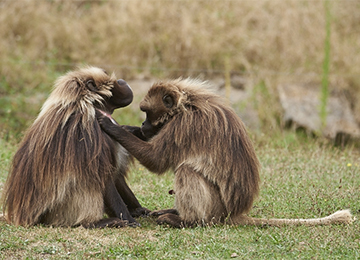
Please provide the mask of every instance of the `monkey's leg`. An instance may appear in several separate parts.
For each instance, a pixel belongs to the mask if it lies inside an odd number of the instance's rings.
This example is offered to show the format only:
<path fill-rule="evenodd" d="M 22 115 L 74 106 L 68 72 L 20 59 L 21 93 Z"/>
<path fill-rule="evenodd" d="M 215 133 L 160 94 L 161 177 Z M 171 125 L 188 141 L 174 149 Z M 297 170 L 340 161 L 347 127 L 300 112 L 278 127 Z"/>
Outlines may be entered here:
<path fill-rule="evenodd" d="M 176 172 L 175 177 L 176 203 L 176 208 L 179 212 L 181 218 L 185 220 L 185 222 L 190 223 L 196 222 L 201 225 L 206 224 L 212 224 L 220 222 L 227 214 L 225 207 L 221 199 L 219 189 L 216 185 L 211 182 L 199 172 L 195 170 L 191 167 L 183 164 Z"/>
<path fill-rule="evenodd" d="M 128 209 L 132 217 L 138 217 L 144 215 L 148 215 L 150 212 L 150 210 L 141 206 L 136 197 L 127 184 L 123 174 L 119 173 L 115 181 L 116 188 L 122 199 L 127 206 Z"/>
<path fill-rule="evenodd" d="M 176 203 L 175 201 L 176 208 L 179 213 L 179 216 L 172 214 L 165 214 L 160 216 L 157 221 L 160 224 L 168 224 L 174 227 L 192 227 L 196 223 L 201 225 L 206 224 L 211 224 L 220 222 L 226 215 L 226 211 L 220 197 L 220 193 L 217 186 L 212 183 L 201 174 L 189 166 L 183 165 L 176 170 L 175 177 Z"/>
<path fill-rule="evenodd" d="M 128 222 L 128 225 L 139 225 L 131 215 L 126 205 L 117 190 L 115 184 L 111 178 L 109 178 L 105 189 L 104 200 L 106 211 L 109 217 L 118 218 L 120 219 Z"/>

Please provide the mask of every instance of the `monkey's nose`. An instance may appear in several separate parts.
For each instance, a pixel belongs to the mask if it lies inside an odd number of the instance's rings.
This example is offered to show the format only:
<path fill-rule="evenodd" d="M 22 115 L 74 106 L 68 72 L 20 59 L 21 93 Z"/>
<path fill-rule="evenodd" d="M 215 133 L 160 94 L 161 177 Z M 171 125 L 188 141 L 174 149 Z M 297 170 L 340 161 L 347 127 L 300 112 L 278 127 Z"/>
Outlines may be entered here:
<path fill-rule="evenodd" d="M 124 80 L 122 79 L 118 79 L 117 82 L 120 86 L 126 86 L 132 90 L 128 83 Z"/>
<path fill-rule="evenodd" d="M 119 85 L 125 85 L 128 83 L 126 81 L 122 79 L 118 79 L 117 81 Z"/>

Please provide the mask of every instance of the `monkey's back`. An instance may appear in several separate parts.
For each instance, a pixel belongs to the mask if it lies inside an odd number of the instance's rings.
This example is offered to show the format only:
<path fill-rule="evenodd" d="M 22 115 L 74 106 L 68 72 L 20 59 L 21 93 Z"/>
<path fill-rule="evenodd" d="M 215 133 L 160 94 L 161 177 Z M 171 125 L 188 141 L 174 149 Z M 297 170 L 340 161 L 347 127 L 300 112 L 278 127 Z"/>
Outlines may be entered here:
<path fill-rule="evenodd" d="M 168 151 L 169 161 L 174 162 L 174 171 L 181 165 L 186 165 L 193 168 L 197 172 L 202 172 L 200 173 L 217 186 L 227 214 L 231 213 L 234 216 L 248 212 L 251 208 L 254 200 L 258 194 L 259 190 L 259 163 L 252 143 L 247 133 L 245 126 L 241 120 L 229 106 L 225 105 L 221 98 L 203 90 L 199 93 L 194 93 L 193 102 L 190 102 L 186 109 L 172 118 L 161 132 L 167 134 L 156 137 L 165 141 L 169 147 L 171 146 L 176 147 L 172 152 Z"/>
<path fill-rule="evenodd" d="M 74 108 L 72 113 L 61 107 L 54 107 L 37 119 L 27 132 L 14 157 L 9 175 L 4 189 L 4 212 L 8 221 L 17 225 L 29 226 L 41 223 L 57 226 L 72 226 L 84 223 L 89 223 L 102 218 L 104 210 L 103 200 L 104 180 L 112 175 L 115 169 L 112 165 L 116 165 L 116 147 L 108 136 L 103 134 L 95 118 L 84 125 L 84 115 Z"/>

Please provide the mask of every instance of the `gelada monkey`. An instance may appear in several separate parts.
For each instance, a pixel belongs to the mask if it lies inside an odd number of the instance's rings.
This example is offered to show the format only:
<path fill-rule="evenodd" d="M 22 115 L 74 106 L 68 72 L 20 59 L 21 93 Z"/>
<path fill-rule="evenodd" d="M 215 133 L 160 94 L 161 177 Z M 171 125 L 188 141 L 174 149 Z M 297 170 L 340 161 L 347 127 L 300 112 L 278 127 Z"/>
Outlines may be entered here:
<path fill-rule="evenodd" d="M 125 128 L 113 123 L 106 116 L 98 114 L 101 126 L 105 131 L 122 145 L 142 164 L 151 171 L 160 174 L 170 169 L 175 172 L 175 209 L 155 211 L 150 214 L 159 216 L 157 222 L 161 224 L 165 223 L 175 227 L 213 224 L 223 222 L 242 225 L 313 225 L 343 223 L 350 223 L 352 219 L 350 212 L 346 210 L 339 211 L 327 217 L 314 219 L 259 219 L 246 216 L 259 192 L 259 163 L 251 141 L 242 122 L 232 109 L 223 102 L 220 97 L 206 90 L 206 83 L 190 79 L 178 79 L 155 83 L 150 89 L 144 99 L 140 104 L 140 109 L 146 113 L 146 120 L 142 123 L 141 131 L 150 141 L 146 142 L 127 132 Z"/>
<path fill-rule="evenodd" d="M 134 217 L 150 212 L 141 206 L 125 181 L 129 160 L 129 156 L 126 150 L 102 131 L 95 116 L 95 109 L 99 109 L 110 115 L 115 109 L 127 106 L 132 102 L 133 96 L 132 90 L 124 80 L 117 80 L 114 74 L 110 75 L 100 68 L 92 67 L 85 67 L 75 71 L 71 71 L 57 80 L 53 91 L 44 104 L 39 115 L 26 133 L 13 159 L 11 169 L 6 182 L 3 197 L 3 205 L 5 220 L 16 225 L 29 226 L 39 224 L 55 226 L 77 226 L 81 225 L 88 228 L 134 226 L 138 225 Z M 108 218 L 104 218 L 104 213 L 108 214 Z"/>

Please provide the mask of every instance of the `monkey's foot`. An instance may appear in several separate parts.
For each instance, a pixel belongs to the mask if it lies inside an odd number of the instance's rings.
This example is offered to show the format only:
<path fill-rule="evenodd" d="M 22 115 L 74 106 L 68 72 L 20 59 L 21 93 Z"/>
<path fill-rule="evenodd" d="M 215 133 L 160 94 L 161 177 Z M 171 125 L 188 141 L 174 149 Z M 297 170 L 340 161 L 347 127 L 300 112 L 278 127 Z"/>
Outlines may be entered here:
<path fill-rule="evenodd" d="M 162 215 L 157 219 L 157 224 L 162 225 L 167 224 L 171 226 L 172 227 L 177 228 L 181 228 L 185 227 L 185 226 L 182 219 L 177 215 L 169 213 Z"/>
<path fill-rule="evenodd" d="M 175 209 L 166 209 L 162 210 L 155 210 L 150 212 L 149 215 L 152 216 L 156 217 L 166 214 L 171 213 L 169 214 L 179 215 L 178 211 Z"/>
<path fill-rule="evenodd" d="M 129 210 L 132 217 L 148 216 L 151 212 L 152 211 L 148 209 L 143 207 L 138 207 L 140 208 L 130 209 Z"/>

